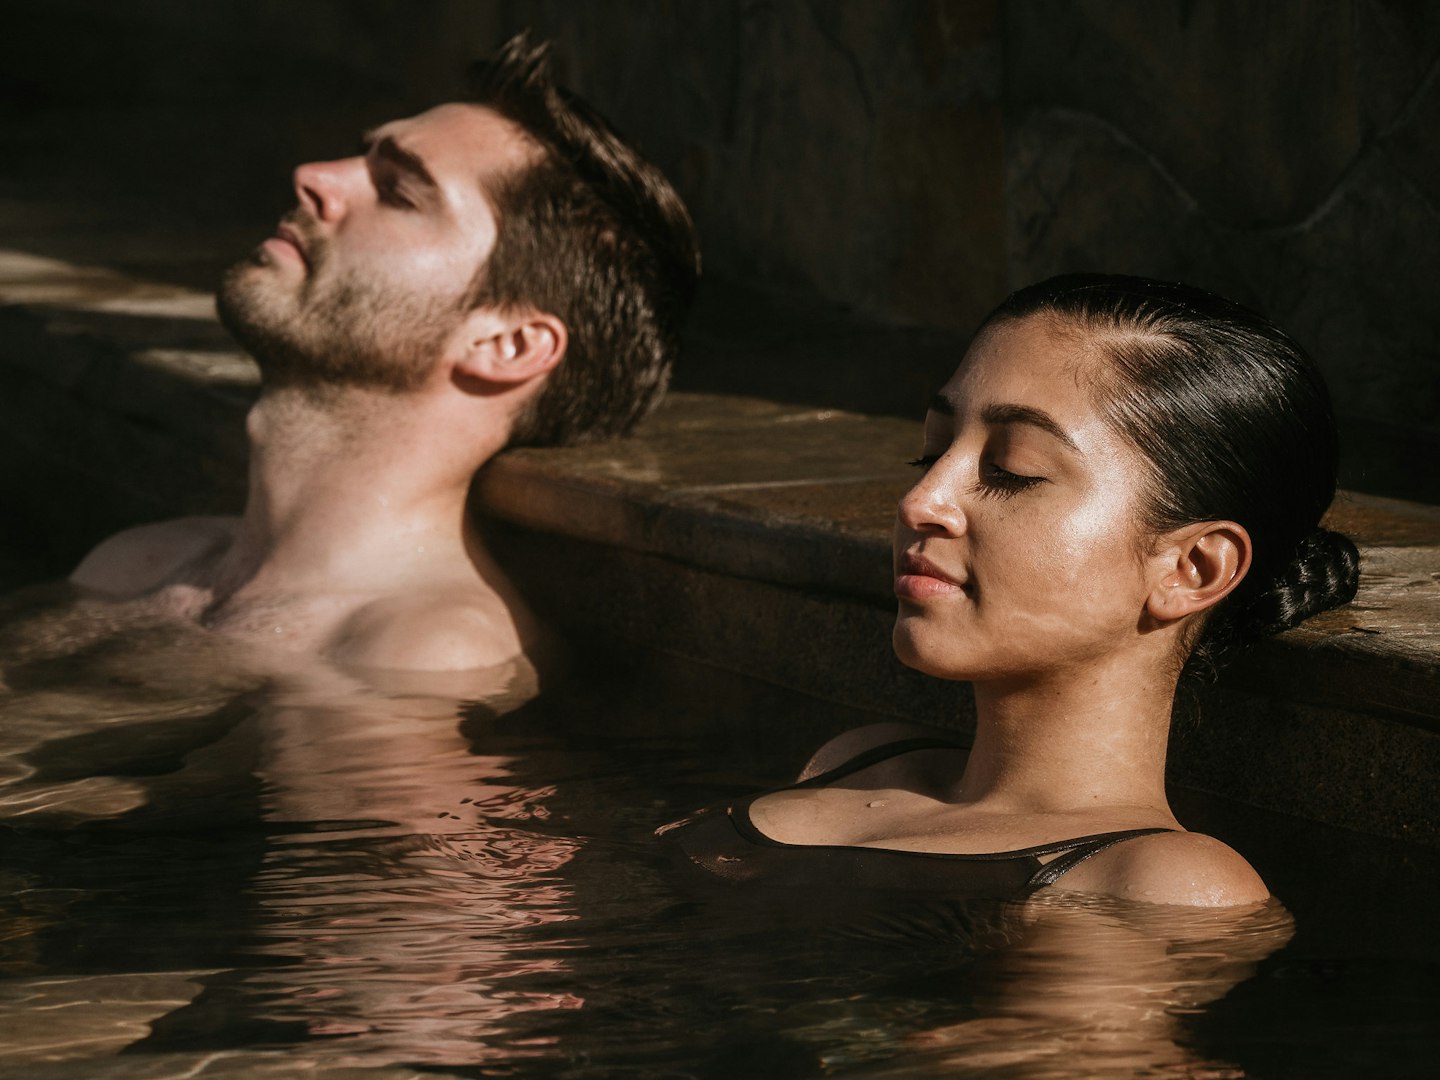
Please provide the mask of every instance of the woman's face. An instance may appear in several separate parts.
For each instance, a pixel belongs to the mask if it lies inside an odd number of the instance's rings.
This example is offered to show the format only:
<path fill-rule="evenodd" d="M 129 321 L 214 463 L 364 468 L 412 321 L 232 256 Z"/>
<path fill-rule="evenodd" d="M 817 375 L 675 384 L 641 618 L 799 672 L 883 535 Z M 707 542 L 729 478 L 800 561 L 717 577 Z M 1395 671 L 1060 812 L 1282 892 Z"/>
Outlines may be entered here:
<path fill-rule="evenodd" d="M 1087 377 L 1102 357 L 1078 335 L 1041 316 L 991 325 L 973 343 L 956 372 L 932 401 L 925 423 L 922 475 L 899 504 L 894 543 L 895 591 L 900 602 L 893 643 L 902 662 L 933 675 L 962 679 L 1024 678 L 1085 666 L 1135 642 L 1141 633 L 1149 577 L 1145 557 L 1149 539 L 1140 532 L 1136 514 L 1145 474 L 1141 456 L 1110 429 L 1092 403 Z"/>

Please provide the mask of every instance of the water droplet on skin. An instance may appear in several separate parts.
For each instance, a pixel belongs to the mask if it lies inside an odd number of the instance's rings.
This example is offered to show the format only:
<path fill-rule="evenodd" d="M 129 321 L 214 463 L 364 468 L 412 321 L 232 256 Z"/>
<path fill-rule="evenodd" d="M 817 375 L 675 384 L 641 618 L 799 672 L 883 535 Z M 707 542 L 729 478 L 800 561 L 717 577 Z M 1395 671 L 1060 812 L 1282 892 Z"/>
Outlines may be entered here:
<path fill-rule="evenodd" d="M 876 801 L 871 801 L 866 804 L 868 808 L 874 808 L 886 806 L 885 800 L 874 800 Z"/>

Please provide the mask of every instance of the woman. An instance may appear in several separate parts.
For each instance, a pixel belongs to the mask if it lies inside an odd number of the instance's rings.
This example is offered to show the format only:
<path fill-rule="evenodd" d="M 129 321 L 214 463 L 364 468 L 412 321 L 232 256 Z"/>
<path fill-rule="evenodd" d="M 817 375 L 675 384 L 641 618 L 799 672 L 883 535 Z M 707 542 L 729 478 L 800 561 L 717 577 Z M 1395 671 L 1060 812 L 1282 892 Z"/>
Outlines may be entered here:
<path fill-rule="evenodd" d="M 1315 364 L 1277 328 L 1237 304 L 1191 287 L 1110 275 L 1071 275 L 1017 291 L 987 318 L 954 375 L 929 405 L 919 480 L 900 503 L 895 534 L 896 652 L 912 668 L 974 685 L 978 728 L 968 752 L 943 732 L 891 723 L 859 729 L 836 738 L 817 753 L 796 785 L 669 827 L 691 859 L 727 878 L 789 880 L 814 887 L 827 875 L 843 887 L 1021 898 L 1046 887 L 1167 904 L 1229 906 L 1263 902 L 1269 891 L 1245 859 L 1220 841 L 1184 830 L 1166 803 L 1164 765 L 1172 702 L 1182 671 L 1206 672 L 1239 642 L 1277 632 L 1355 595 L 1359 558 L 1349 539 L 1317 526 L 1335 492 L 1336 436 L 1328 396 Z"/>

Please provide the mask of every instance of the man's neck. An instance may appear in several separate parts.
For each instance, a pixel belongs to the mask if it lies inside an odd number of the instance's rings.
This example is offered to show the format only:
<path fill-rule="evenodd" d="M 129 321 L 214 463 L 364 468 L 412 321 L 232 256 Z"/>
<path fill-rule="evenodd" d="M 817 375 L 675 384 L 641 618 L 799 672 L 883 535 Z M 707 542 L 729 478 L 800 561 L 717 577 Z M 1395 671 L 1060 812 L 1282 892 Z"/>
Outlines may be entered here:
<path fill-rule="evenodd" d="M 479 546 L 466 522 L 465 499 L 472 474 L 504 444 L 498 425 L 476 424 L 474 416 L 460 416 L 445 395 L 403 395 L 351 389 L 317 392 L 286 388 L 266 391 L 252 409 L 247 422 L 251 445 L 248 500 L 235 545 L 217 567 L 214 584 L 217 601 L 249 588 L 285 591 L 380 590 L 399 586 L 473 559 Z"/>

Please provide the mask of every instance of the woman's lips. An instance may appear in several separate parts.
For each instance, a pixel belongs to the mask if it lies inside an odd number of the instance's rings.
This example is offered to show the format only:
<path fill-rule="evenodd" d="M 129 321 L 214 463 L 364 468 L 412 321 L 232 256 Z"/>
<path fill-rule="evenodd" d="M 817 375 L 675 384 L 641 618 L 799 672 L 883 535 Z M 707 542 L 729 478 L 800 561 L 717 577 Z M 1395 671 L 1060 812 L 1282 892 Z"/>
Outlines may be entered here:
<path fill-rule="evenodd" d="M 944 572 L 922 556 L 914 554 L 907 554 L 902 558 L 894 583 L 894 592 L 898 599 L 919 600 L 944 596 L 969 595 L 968 582 L 960 580 Z"/>

